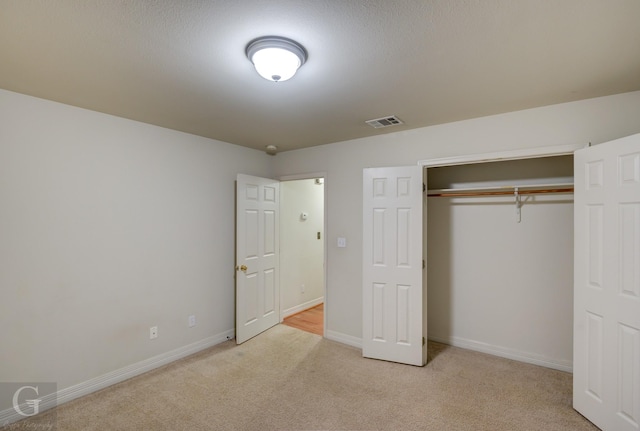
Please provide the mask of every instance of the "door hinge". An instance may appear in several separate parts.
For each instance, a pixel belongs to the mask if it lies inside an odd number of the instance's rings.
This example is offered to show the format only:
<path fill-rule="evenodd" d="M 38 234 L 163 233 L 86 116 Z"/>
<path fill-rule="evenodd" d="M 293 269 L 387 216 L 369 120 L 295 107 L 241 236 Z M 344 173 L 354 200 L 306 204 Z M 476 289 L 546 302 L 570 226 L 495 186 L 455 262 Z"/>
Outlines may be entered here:
<path fill-rule="evenodd" d="M 425 337 L 422 337 L 422 345 L 423 347 L 426 343 L 426 341 Z"/>
<path fill-rule="evenodd" d="M 427 184 L 423 183 L 423 193 L 427 192 L 426 191 L 426 185 Z"/>
<path fill-rule="evenodd" d="M 426 266 L 425 261 L 423 258 L 422 263 L 422 269 L 425 269 Z"/>

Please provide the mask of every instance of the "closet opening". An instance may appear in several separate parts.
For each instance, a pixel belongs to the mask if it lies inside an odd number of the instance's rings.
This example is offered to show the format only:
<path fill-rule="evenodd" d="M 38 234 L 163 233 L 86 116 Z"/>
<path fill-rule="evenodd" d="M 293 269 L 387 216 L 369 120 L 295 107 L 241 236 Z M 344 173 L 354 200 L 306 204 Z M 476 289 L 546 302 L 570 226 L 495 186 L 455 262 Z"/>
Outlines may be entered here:
<path fill-rule="evenodd" d="M 573 154 L 425 168 L 426 194 L 424 237 L 426 262 L 428 338 L 434 341 L 567 371 L 572 369 L 573 320 Z"/>

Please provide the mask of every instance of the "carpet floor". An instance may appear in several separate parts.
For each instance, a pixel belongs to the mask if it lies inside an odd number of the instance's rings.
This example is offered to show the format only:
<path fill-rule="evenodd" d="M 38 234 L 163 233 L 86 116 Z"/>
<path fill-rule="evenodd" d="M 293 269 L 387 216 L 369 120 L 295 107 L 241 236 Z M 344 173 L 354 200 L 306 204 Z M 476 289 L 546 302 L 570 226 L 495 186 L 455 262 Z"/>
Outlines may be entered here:
<path fill-rule="evenodd" d="M 234 341 L 226 342 L 158 369 L 70 402 L 32 418 L 10 425 L 5 429 L 35 429 L 54 418 L 58 430 L 110 430 L 391 430 L 520 430 L 561 431 L 598 429 L 571 408 L 572 374 L 435 343 L 429 343 L 429 363 L 423 368 L 361 358 L 361 350 L 283 325 L 279 325 L 237 347 Z"/>

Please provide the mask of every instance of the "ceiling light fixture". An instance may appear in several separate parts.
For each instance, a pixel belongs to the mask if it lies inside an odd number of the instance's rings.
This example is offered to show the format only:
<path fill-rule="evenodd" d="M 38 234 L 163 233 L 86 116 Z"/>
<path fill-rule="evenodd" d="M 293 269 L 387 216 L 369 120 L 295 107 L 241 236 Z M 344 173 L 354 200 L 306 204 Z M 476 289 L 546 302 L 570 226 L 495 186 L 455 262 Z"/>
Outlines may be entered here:
<path fill-rule="evenodd" d="M 273 145 L 268 145 L 264 148 L 266 148 L 266 153 L 269 155 L 276 155 L 278 148 L 277 146 Z"/>
<path fill-rule="evenodd" d="M 246 54 L 248 58 L 254 65 L 259 75 L 268 80 L 276 82 L 286 81 L 295 75 L 297 69 L 305 63 L 307 59 L 307 53 L 303 46 L 296 42 L 286 38 L 275 36 L 267 36 L 255 39 L 248 44 L 246 48 Z"/>

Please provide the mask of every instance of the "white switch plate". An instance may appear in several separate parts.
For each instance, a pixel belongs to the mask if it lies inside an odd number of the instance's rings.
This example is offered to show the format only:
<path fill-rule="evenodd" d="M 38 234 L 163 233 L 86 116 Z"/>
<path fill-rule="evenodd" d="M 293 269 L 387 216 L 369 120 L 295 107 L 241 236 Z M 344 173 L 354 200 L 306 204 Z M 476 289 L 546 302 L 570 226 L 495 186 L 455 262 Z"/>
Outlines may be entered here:
<path fill-rule="evenodd" d="M 338 247 L 342 248 L 346 247 L 346 238 L 340 237 L 338 238 L 337 239 L 337 245 Z"/>

